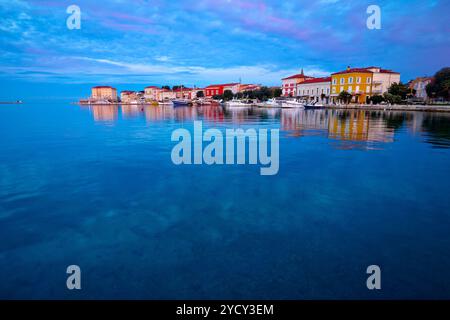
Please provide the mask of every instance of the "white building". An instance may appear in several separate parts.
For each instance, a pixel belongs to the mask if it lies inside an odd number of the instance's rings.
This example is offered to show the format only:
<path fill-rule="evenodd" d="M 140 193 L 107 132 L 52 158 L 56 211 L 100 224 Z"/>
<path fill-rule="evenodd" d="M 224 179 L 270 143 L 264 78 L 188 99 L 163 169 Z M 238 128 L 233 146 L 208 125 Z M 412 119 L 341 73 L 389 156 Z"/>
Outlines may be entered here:
<path fill-rule="evenodd" d="M 296 85 L 296 96 L 301 97 L 305 99 L 309 102 L 310 101 L 318 101 L 322 103 L 328 103 L 330 94 L 331 84 L 331 77 L 325 77 L 323 78 L 316 78 L 305 81 Z"/>
<path fill-rule="evenodd" d="M 161 89 L 155 86 L 149 86 L 144 89 L 144 94 L 145 100 L 149 102 L 152 101 L 158 101 L 159 91 L 160 93 Z"/>
<path fill-rule="evenodd" d="M 431 83 L 433 78 L 429 77 L 421 77 L 414 79 L 410 84 L 410 89 L 416 91 L 415 93 L 415 97 L 423 100 L 427 100 L 428 96 L 426 90 L 426 86 L 430 83 Z"/>
<path fill-rule="evenodd" d="M 166 89 L 160 89 L 158 93 L 158 97 L 157 101 L 162 102 L 164 102 L 172 100 L 177 98 L 176 96 L 176 92 Z"/>
<path fill-rule="evenodd" d="M 234 94 L 238 93 L 240 88 L 240 84 L 238 83 L 232 83 L 230 84 L 224 85 L 223 89 L 224 93 L 226 90 L 229 90 Z"/>
<path fill-rule="evenodd" d="M 382 69 L 378 67 L 367 67 L 366 70 L 373 72 L 372 85 L 372 95 L 381 95 L 387 92 L 390 86 L 394 83 L 400 83 L 400 73 L 392 71 L 393 70 Z"/>
<path fill-rule="evenodd" d="M 300 74 L 293 75 L 282 79 L 282 95 L 287 97 L 290 96 L 295 96 L 296 94 L 296 88 L 297 84 L 304 82 L 304 81 L 313 79 L 313 77 L 305 76 L 303 70 L 304 69 L 302 69 Z"/>
<path fill-rule="evenodd" d="M 205 92 L 204 92 L 205 90 L 201 88 L 193 88 L 191 91 L 191 99 L 193 99 L 197 98 L 197 96 L 199 92 L 203 92 L 203 97 L 205 97 Z"/>

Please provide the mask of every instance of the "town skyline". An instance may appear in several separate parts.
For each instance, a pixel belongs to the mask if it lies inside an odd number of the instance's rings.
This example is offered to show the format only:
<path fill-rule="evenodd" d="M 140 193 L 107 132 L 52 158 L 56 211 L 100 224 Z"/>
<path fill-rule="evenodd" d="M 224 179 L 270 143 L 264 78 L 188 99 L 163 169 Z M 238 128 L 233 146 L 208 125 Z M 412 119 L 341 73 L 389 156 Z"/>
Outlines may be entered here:
<path fill-rule="evenodd" d="M 354 1 L 324 0 L 311 2 L 301 1 L 295 4 L 280 4 L 274 1 L 231 0 L 227 1 L 199 1 L 193 4 L 182 1 L 170 3 L 162 1 L 132 1 L 125 7 L 121 1 L 112 1 L 101 6 L 87 1 L 77 1 L 81 11 L 81 30 L 69 30 L 66 26 L 66 4 L 55 1 L 16 1 L 0 1 L 1 15 L 0 25 L 2 62 L 0 66 L 0 82 L 5 89 L 0 98 L 79 97 L 95 84 L 113 85 L 120 90 L 137 90 L 143 86 L 181 85 L 203 87 L 209 84 L 238 82 L 277 86 L 282 78 L 299 72 L 303 67 L 305 74 L 321 78 L 350 66 L 355 67 L 381 66 L 401 72 L 403 82 L 422 76 L 431 76 L 443 66 L 448 65 L 450 30 L 442 13 L 449 10 L 449 2 L 437 1 L 424 4 L 420 1 L 377 1 L 382 11 L 382 29 L 370 31 L 366 26 L 368 2 Z"/>

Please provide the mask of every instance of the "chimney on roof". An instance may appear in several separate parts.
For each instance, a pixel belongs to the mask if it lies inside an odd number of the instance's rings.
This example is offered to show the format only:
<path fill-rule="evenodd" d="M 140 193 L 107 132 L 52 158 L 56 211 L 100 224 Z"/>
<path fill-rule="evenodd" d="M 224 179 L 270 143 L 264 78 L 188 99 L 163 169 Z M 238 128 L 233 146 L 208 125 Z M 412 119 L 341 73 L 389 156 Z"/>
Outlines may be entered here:
<path fill-rule="evenodd" d="M 304 75 L 304 71 L 302 67 L 301 71 L 301 75 Z"/>
<path fill-rule="evenodd" d="M 350 69 L 350 66 L 347 66 L 347 71 L 351 70 Z"/>

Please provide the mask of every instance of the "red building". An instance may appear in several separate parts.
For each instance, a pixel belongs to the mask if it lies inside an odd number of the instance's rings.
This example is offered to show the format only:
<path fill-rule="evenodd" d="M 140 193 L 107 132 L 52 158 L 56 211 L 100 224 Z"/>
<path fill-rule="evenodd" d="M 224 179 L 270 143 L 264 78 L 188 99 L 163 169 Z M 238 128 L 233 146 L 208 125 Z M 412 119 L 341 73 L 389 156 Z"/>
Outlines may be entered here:
<path fill-rule="evenodd" d="M 212 97 L 216 95 L 221 95 L 223 94 L 225 90 L 229 90 L 233 92 L 234 94 L 238 92 L 239 92 L 239 88 L 240 84 L 238 83 L 230 83 L 226 84 L 220 84 L 210 85 L 204 88 L 205 97 Z"/>

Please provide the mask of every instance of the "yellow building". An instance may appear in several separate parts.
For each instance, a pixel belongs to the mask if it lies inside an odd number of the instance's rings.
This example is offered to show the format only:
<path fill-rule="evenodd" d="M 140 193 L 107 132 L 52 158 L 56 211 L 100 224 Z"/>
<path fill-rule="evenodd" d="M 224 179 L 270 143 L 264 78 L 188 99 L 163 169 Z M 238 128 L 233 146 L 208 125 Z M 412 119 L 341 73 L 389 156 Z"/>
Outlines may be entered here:
<path fill-rule="evenodd" d="M 368 98 L 374 95 L 383 95 L 393 83 L 400 83 L 400 73 L 378 67 L 356 68 L 352 68 L 348 67 L 346 70 L 332 74 L 331 87 L 331 96 L 333 102 L 337 102 L 337 98 L 341 92 L 346 91 L 352 95 L 352 98 L 350 102 L 363 104 L 368 102 Z"/>
<path fill-rule="evenodd" d="M 108 86 L 97 86 L 92 88 L 92 92 L 91 97 L 94 100 L 106 100 L 112 102 L 117 102 L 117 91 L 115 88 Z"/>
<path fill-rule="evenodd" d="M 372 95 L 373 72 L 367 69 L 363 68 L 348 68 L 344 71 L 339 72 L 331 74 L 331 97 L 333 102 L 338 102 L 338 97 L 341 92 L 345 91 L 351 94 L 352 98 L 351 102 L 356 103 L 367 103 L 367 98 Z"/>

